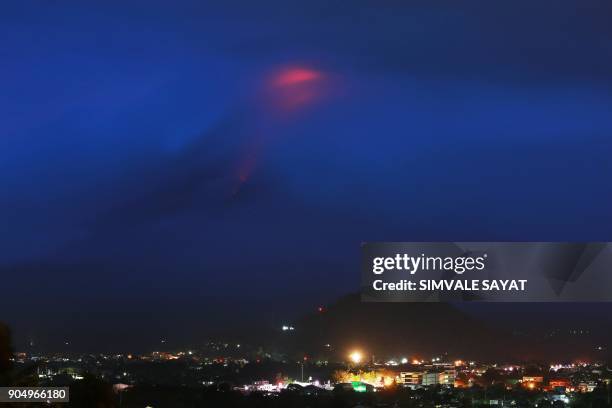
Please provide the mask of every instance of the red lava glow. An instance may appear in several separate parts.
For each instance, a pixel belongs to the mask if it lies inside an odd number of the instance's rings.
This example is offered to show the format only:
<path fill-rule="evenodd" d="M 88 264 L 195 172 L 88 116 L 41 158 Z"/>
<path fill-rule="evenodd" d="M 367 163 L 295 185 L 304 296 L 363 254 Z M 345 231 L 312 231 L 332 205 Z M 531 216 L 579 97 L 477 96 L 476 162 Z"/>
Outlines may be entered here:
<path fill-rule="evenodd" d="M 270 78 L 269 98 L 270 105 L 285 111 L 294 111 L 312 104 L 321 98 L 326 87 L 323 80 L 325 75 L 320 71 L 310 68 L 293 66 L 295 67 L 284 68 L 277 71 Z"/>
<path fill-rule="evenodd" d="M 248 180 L 256 165 L 257 160 L 256 159 L 256 151 L 252 148 L 242 159 L 240 164 L 237 170 L 237 175 L 240 183 L 244 183 Z"/>
<path fill-rule="evenodd" d="M 258 118 L 253 124 L 262 123 L 274 130 L 276 126 L 280 126 L 288 120 L 295 118 L 294 113 L 303 112 L 307 107 L 311 106 L 325 97 L 329 83 L 330 78 L 321 71 L 304 67 L 294 66 L 289 67 L 285 66 L 270 72 L 265 81 L 263 89 L 257 100 L 259 107 L 264 107 L 258 111 Z M 255 133 L 246 147 L 235 171 L 235 185 L 232 191 L 233 196 L 237 195 L 245 184 L 250 180 L 259 162 L 261 151 L 265 149 L 273 137 Z"/>
<path fill-rule="evenodd" d="M 319 79 L 321 77 L 321 73 L 317 71 L 309 69 L 303 68 L 291 68 L 293 69 L 288 69 L 281 72 L 275 77 L 274 84 L 281 87 L 294 85 Z"/>

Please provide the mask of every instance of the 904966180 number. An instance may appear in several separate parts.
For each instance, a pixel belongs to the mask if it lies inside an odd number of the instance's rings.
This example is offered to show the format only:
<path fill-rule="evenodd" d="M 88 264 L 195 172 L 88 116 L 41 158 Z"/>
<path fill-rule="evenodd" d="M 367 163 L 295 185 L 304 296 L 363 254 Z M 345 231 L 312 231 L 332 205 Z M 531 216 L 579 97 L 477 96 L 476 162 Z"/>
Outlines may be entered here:
<path fill-rule="evenodd" d="M 0 402 L 69 402 L 69 387 L 0 387 Z"/>

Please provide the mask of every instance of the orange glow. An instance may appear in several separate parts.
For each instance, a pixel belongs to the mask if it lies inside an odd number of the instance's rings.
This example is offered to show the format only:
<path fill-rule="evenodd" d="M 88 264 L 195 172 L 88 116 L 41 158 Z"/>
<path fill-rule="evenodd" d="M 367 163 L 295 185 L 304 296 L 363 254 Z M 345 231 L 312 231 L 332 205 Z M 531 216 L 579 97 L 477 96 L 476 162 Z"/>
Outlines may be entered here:
<path fill-rule="evenodd" d="M 311 81 L 321 78 L 321 74 L 317 71 L 309 69 L 303 68 L 291 68 L 293 69 L 288 69 L 280 73 L 275 77 L 274 84 L 277 86 L 289 86 Z"/>
<path fill-rule="evenodd" d="M 349 356 L 350 359 L 353 363 L 358 364 L 362 361 L 363 357 L 362 353 L 358 351 L 353 351 Z"/>

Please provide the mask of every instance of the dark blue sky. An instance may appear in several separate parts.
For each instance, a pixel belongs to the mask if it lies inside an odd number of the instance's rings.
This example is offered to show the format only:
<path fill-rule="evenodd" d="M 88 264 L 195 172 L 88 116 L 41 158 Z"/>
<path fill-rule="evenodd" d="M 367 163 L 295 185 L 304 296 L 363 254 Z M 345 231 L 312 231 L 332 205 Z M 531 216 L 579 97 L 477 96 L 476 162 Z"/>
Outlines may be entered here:
<path fill-rule="evenodd" d="M 161 337 L 196 340 L 210 330 L 225 326 L 228 315 L 238 323 L 257 317 L 274 324 L 358 288 L 360 241 L 491 240 L 611 240 L 612 114 L 612 7 L 609 2 L 556 0 L 535 2 L 431 1 L 280 2 L 8 2 L 0 14 L 0 226 L 1 310 L 21 340 L 30 337 L 50 344 L 66 337 L 97 347 L 102 340 L 119 344 L 127 337 L 144 342 Z"/>

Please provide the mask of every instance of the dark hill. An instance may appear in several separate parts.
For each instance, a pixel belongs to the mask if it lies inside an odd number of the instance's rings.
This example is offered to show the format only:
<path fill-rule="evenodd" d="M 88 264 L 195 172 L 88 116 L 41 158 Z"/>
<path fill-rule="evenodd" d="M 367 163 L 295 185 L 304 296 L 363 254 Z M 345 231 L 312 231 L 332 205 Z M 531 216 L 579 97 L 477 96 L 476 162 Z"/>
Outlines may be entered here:
<path fill-rule="evenodd" d="M 449 304 L 443 303 L 369 303 L 361 302 L 359 295 L 348 295 L 328 307 L 299 319 L 295 324 L 295 330 L 281 333 L 283 345 L 296 353 L 302 352 L 311 355 L 328 354 L 330 358 L 344 359 L 350 350 L 358 348 L 382 358 L 386 356 L 401 356 L 427 358 L 445 353 L 452 358 L 501 358 L 508 348 L 510 340 L 508 335 L 468 316 Z"/>
<path fill-rule="evenodd" d="M 464 305 L 459 308 L 449 303 L 362 303 L 358 294 L 352 294 L 341 298 L 321 311 L 315 311 L 292 322 L 296 330 L 283 332 L 279 327 L 267 330 L 257 326 L 241 337 L 244 341 L 261 345 L 266 350 L 272 349 L 299 359 L 305 355 L 317 358 L 321 357 L 334 361 L 345 361 L 352 350 L 359 349 L 369 356 L 375 355 L 379 359 L 394 357 L 420 358 L 427 359 L 436 356 L 445 356 L 450 359 L 472 359 L 480 361 L 503 362 L 535 361 L 550 362 L 570 362 L 578 360 L 610 361 L 611 357 L 607 344 L 610 337 L 610 330 L 576 330 L 575 327 L 589 327 L 597 324 L 587 321 L 588 314 L 580 321 L 559 321 L 563 316 L 567 316 L 575 305 L 512 304 L 482 303 L 468 307 Z M 474 313 L 475 307 L 482 312 L 486 307 L 489 313 Z M 524 321 L 539 323 L 525 326 Z M 597 318 L 603 324 L 609 320 Z"/>

